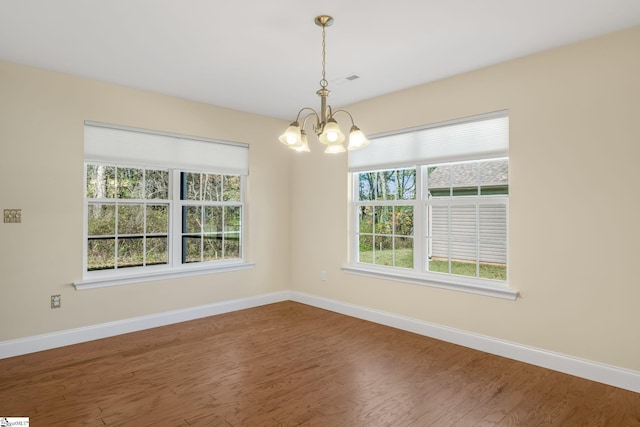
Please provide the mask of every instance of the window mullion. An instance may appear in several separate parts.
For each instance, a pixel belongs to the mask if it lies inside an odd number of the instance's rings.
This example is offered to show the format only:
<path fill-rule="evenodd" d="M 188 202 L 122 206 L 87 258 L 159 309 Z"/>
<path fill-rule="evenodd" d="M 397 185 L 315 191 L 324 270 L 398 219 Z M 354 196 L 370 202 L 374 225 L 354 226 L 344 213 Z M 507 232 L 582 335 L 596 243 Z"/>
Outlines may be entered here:
<path fill-rule="evenodd" d="M 475 278 L 480 278 L 480 216 L 480 207 L 479 203 L 475 203 L 476 211 L 476 272 Z M 481 167 L 477 167 L 477 191 L 478 199 L 479 201 L 482 195 L 481 186 L 482 178 Z"/>
<path fill-rule="evenodd" d="M 475 206 L 476 216 L 476 271 L 476 278 L 480 278 L 480 206 L 477 202 Z"/>
<path fill-rule="evenodd" d="M 119 266 L 118 259 L 119 253 L 118 249 L 119 243 L 119 234 L 118 230 L 119 224 L 119 218 L 120 202 L 116 198 L 115 203 L 115 218 L 114 222 L 115 226 L 114 232 L 115 236 L 114 241 L 114 270 L 118 270 Z M 116 186 L 117 189 L 117 183 Z"/>
<path fill-rule="evenodd" d="M 451 260 L 452 252 L 451 248 L 452 244 L 452 240 L 451 236 L 452 232 L 452 207 L 449 203 L 447 206 L 447 253 L 448 273 L 451 274 L 452 270 L 452 265 Z"/>
<path fill-rule="evenodd" d="M 418 166 L 416 169 L 416 196 L 413 202 L 413 224 L 414 228 L 413 233 L 413 245 L 414 249 L 413 258 L 413 271 L 423 272 L 425 269 L 425 261 L 427 258 L 427 243 L 425 237 L 425 225 L 426 218 L 425 211 L 426 207 L 423 200 L 426 196 L 424 189 L 426 186 L 423 180 L 423 175 L 426 179 L 426 174 L 423 174 L 424 166 Z"/>
<path fill-rule="evenodd" d="M 181 200 L 181 189 L 180 170 L 170 170 L 170 188 L 171 196 L 170 200 L 171 206 L 170 212 L 171 210 L 169 237 L 171 250 L 169 255 L 170 257 L 170 266 L 175 267 L 181 265 L 183 254 L 182 235 L 183 227 L 182 227 L 184 219 L 182 214 L 185 201 Z"/>
<path fill-rule="evenodd" d="M 143 216 L 142 243 L 142 265 L 145 266 L 147 265 L 147 202 L 147 191 L 146 182 L 147 170 L 143 168 L 142 181 L 142 212 Z"/>
<path fill-rule="evenodd" d="M 117 191 L 119 182 L 118 177 L 118 167 L 116 167 L 114 171 L 114 189 L 115 195 L 114 193 L 115 201 L 115 227 L 114 231 L 115 235 L 114 244 L 114 270 L 118 270 L 119 265 L 118 264 L 118 254 L 119 256 L 118 245 L 119 241 L 118 228 L 120 203 L 117 197 L 118 196 Z"/>

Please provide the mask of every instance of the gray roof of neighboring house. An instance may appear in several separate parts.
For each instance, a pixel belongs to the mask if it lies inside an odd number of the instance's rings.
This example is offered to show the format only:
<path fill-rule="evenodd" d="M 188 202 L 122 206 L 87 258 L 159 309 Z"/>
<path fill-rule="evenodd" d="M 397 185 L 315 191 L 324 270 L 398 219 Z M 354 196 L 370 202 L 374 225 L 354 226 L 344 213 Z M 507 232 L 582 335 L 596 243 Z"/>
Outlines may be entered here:
<path fill-rule="evenodd" d="M 449 188 L 453 182 L 453 187 L 462 187 L 477 186 L 480 173 L 480 184 L 483 186 L 489 186 L 508 185 L 508 159 L 492 161 L 477 163 L 462 163 L 435 167 L 429 174 L 428 181 L 429 188 Z"/>

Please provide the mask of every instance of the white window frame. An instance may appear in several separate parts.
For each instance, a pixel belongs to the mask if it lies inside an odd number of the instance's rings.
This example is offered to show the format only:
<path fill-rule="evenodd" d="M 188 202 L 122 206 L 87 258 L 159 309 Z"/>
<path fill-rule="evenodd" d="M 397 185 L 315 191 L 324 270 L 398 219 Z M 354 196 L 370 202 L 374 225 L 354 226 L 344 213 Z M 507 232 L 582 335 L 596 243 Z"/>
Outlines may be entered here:
<path fill-rule="evenodd" d="M 85 152 L 83 188 L 84 196 L 83 219 L 83 279 L 72 283 L 77 290 L 82 290 L 103 287 L 130 284 L 169 278 L 173 278 L 241 270 L 252 268 L 255 264 L 246 261 L 246 232 L 247 228 L 246 191 L 246 174 L 235 173 L 242 169 L 222 170 L 218 168 L 188 167 L 183 160 L 176 167 L 164 166 L 156 160 L 150 164 L 138 161 L 128 162 L 117 159 L 94 160 Z M 89 200 L 86 196 L 87 163 L 94 164 L 102 164 L 111 166 L 169 170 L 169 195 L 167 200 L 161 200 L 169 205 L 168 244 L 168 264 L 87 271 L 88 215 Z M 182 263 L 182 205 L 203 204 L 188 200 L 181 200 L 180 187 L 180 172 L 193 172 L 197 173 L 240 176 L 240 201 L 213 203 L 223 205 L 241 205 L 240 258 L 188 263 Z M 237 146 L 249 149 L 247 144 L 222 142 L 146 130 L 87 122 L 89 126 L 93 126 L 130 132 L 139 132 L 148 135 L 159 135 L 163 138 L 173 138 L 187 144 L 191 142 L 198 143 L 206 142 L 216 144 Z M 104 199 L 110 203 L 118 201 L 131 202 L 136 200 L 120 199 Z M 242 160 L 238 162 L 234 160 L 234 164 L 242 164 Z M 228 148 L 222 147 L 223 152 Z M 121 156 L 121 152 L 116 153 Z"/>
<path fill-rule="evenodd" d="M 358 213 L 361 206 L 373 206 L 374 208 L 378 206 L 388 206 L 395 207 L 410 206 L 413 208 L 414 224 L 414 231 L 412 236 L 408 236 L 392 233 L 390 237 L 411 237 L 413 240 L 413 246 L 415 249 L 416 241 L 416 236 L 419 236 L 420 228 L 415 220 L 416 214 L 419 210 L 420 200 L 419 195 L 422 187 L 420 183 L 421 177 L 421 173 L 420 168 L 416 168 L 415 199 L 373 200 L 358 200 L 359 189 L 359 185 L 357 173 L 351 174 L 352 201 L 351 206 L 353 214 L 350 229 L 354 230 L 350 247 L 354 249 L 350 253 L 351 258 L 349 263 L 358 265 L 379 267 L 379 264 L 364 263 L 359 261 L 359 251 L 354 248 L 359 248 L 359 238 L 360 234 L 359 227 L 359 217 Z M 407 272 L 411 270 L 407 268 L 403 267 L 380 266 L 384 269 L 392 268 Z M 414 249 L 413 264 L 415 268 L 419 256 Z M 376 233 L 374 228 L 372 236 L 385 234 Z M 396 169 L 409 169 L 405 167 Z M 370 172 L 378 172 L 376 171 L 367 171 Z M 373 256 L 375 257 L 375 251 Z"/>
<path fill-rule="evenodd" d="M 246 178 L 240 175 L 240 201 L 210 201 L 181 199 L 181 191 L 180 186 L 175 185 L 172 193 L 175 200 L 176 200 L 173 219 L 173 229 L 176 230 L 172 254 L 182 254 L 182 237 L 186 234 L 192 234 L 182 231 L 182 211 L 184 206 L 218 206 L 223 208 L 227 206 L 239 206 L 241 210 L 240 245 L 240 259 L 233 258 L 214 261 L 204 261 L 188 263 L 182 263 L 182 255 L 174 261 L 174 268 L 190 269 L 186 266 L 195 266 L 205 264 L 213 264 L 221 266 L 229 264 L 234 265 L 244 261 L 244 255 L 245 251 L 244 242 L 245 208 L 245 184 Z M 228 174 L 219 174 L 211 172 L 205 172 L 174 170 L 174 182 L 181 182 L 180 176 L 182 172 L 231 176 Z M 224 229 L 221 234 L 229 234 Z M 202 233 L 203 237 L 207 233 Z"/>
<path fill-rule="evenodd" d="M 426 223 L 428 207 L 435 204 L 445 204 L 449 206 L 459 204 L 500 204 L 506 206 L 507 226 L 508 231 L 508 223 L 509 195 L 502 195 L 438 197 L 428 198 L 425 186 L 427 167 L 440 163 L 456 163 L 465 159 L 457 158 L 447 162 L 437 162 L 431 163 L 423 158 L 418 164 L 409 165 L 406 160 L 394 164 L 386 164 L 380 168 L 367 170 L 362 165 L 363 152 L 357 160 L 358 166 L 354 169 L 350 169 L 349 238 L 349 262 L 341 269 L 347 273 L 459 291 L 512 300 L 516 299 L 519 295 L 517 291 L 509 287 L 509 270 L 507 266 L 507 279 L 503 281 L 432 272 L 427 270 L 428 246 L 426 232 L 428 228 Z M 414 256 L 413 269 L 398 267 L 383 266 L 369 263 L 358 262 L 359 242 L 359 218 L 358 213 L 360 205 L 387 205 L 391 204 L 410 205 L 414 202 Z M 397 169 L 409 166 L 416 166 L 416 200 L 378 201 L 359 201 L 359 193 L 358 172 L 367 172 L 378 170 Z M 506 111 L 429 126 L 438 127 L 490 118 L 506 116 Z M 485 154 L 472 158 L 467 158 L 466 161 L 477 161 L 490 160 L 494 157 Z M 494 159 L 507 158 L 503 155 Z M 507 235 L 507 255 L 509 242 Z"/>

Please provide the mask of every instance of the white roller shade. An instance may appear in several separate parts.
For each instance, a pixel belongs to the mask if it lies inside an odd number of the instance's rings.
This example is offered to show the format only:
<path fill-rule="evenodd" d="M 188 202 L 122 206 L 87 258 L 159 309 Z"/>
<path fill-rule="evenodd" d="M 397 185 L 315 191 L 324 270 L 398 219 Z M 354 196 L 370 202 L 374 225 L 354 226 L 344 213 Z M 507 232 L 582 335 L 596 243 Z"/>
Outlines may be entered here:
<path fill-rule="evenodd" d="M 91 122 L 85 122 L 85 160 L 90 161 L 151 166 L 197 171 L 215 171 L 223 174 L 240 175 L 248 175 L 248 144 L 210 140 L 205 138 L 197 138 L 180 135 L 149 131 L 133 128 L 125 128 Z"/>
<path fill-rule="evenodd" d="M 508 156 L 509 138 L 509 119 L 506 111 L 489 114 L 416 128 L 393 134 L 389 134 L 371 138 L 371 144 L 365 149 L 349 152 L 349 170 L 353 172 L 407 166 L 483 159 Z"/>

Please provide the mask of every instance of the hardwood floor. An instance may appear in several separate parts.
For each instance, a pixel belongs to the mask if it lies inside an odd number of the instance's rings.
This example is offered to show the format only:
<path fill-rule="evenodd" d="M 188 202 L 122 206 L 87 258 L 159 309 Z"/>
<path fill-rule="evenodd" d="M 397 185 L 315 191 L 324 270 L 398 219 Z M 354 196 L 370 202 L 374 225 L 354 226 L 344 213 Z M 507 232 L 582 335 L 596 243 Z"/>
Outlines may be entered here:
<path fill-rule="evenodd" d="M 605 385 L 292 302 L 284 302 L 47 351 L 0 360 L 0 416 L 28 416 L 32 426 L 143 426 L 147 425 L 180 426 L 516 426 L 640 426 L 640 394 Z"/>

